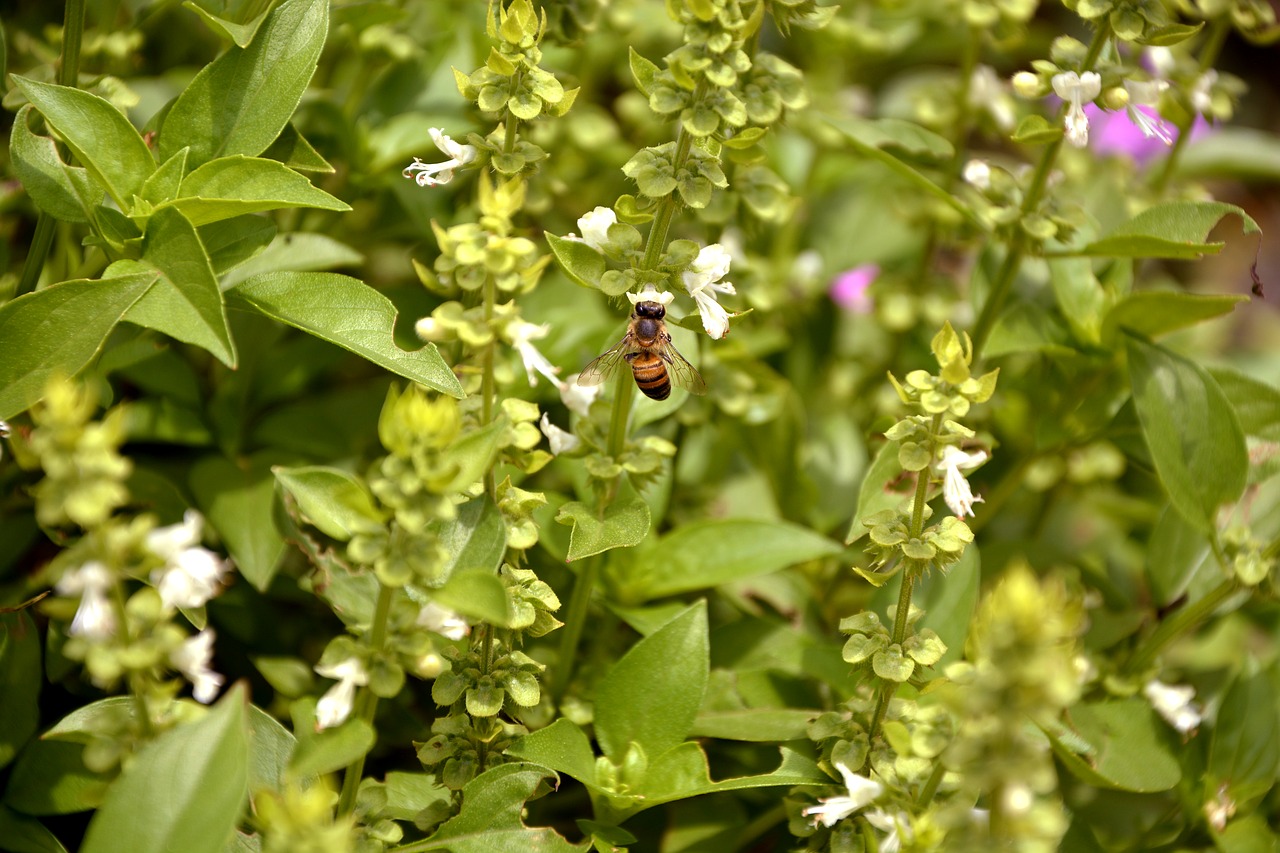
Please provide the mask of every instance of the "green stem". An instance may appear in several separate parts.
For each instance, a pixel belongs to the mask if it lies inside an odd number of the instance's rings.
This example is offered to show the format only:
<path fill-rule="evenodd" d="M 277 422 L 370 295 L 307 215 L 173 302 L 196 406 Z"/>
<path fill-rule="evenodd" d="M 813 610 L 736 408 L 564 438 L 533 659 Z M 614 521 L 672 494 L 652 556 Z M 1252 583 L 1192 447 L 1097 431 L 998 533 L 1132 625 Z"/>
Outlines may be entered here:
<path fill-rule="evenodd" d="M 370 637 L 370 647 L 375 655 L 381 655 L 385 650 L 388 618 L 393 594 L 393 589 L 385 585 L 380 585 L 373 618 Z M 366 757 L 364 753 L 345 769 L 338 807 L 338 816 L 345 816 L 353 811 Z M 360 688 L 354 713 L 372 727 L 379 699 L 367 686 Z"/>
<path fill-rule="evenodd" d="M 1177 164 L 1190 136 L 1189 132 L 1194 123 L 1196 116 L 1195 112 L 1188 112 L 1176 125 L 1178 134 L 1158 174 L 1152 182 L 1151 187 L 1156 194 L 1162 195 L 1176 170 Z M 1202 72 L 1211 68 L 1218 58 L 1231 28 L 1228 17 L 1224 15 L 1214 20 L 1209 31 L 1208 37 L 1201 51 L 1199 63 Z"/>
<path fill-rule="evenodd" d="M 597 583 L 600 571 L 601 557 L 591 557 L 582 566 L 573 588 L 560 639 L 559 651 L 551 684 L 553 706 L 557 708 L 566 693 L 576 667 L 577 650 L 583 633 L 593 590 Z"/>
<path fill-rule="evenodd" d="M 1145 671 L 1162 651 L 1173 641 L 1208 618 L 1218 607 L 1241 588 L 1236 580 L 1228 578 L 1198 601 L 1179 610 L 1160 624 L 1124 666 L 1123 672 L 1129 675 L 1138 675 Z"/>
<path fill-rule="evenodd" d="M 493 320 L 495 313 L 496 287 L 492 277 L 487 276 L 482 289 L 485 324 L 490 331 L 491 336 L 482 353 L 482 383 L 481 387 L 482 421 L 486 426 L 493 421 L 496 404 L 495 364 L 497 341 L 496 332 L 493 328 Z M 485 472 L 485 490 L 491 499 L 496 501 L 496 478 L 494 469 L 491 465 Z"/>
<path fill-rule="evenodd" d="M 633 378 L 629 373 L 619 370 L 616 378 L 614 404 L 611 413 L 607 447 L 607 454 L 616 460 L 624 451 L 627 437 L 629 416 L 635 387 Z"/>
<path fill-rule="evenodd" d="M 128 684 L 136 716 L 142 735 L 149 740 L 155 733 L 143 692 L 145 685 L 141 673 L 135 670 L 129 673 Z M 112 583 L 111 599 L 112 607 L 118 627 L 119 648 L 128 649 L 133 642 L 128 629 L 129 624 L 123 586 L 118 579 Z"/>
<path fill-rule="evenodd" d="M 1002 310 L 1027 250 L 1021 237 L 1016 237 L 1009 243 L 1008 252 L 992 286 L 972 333 L 974 363 L 978 362 L 978 356 Z M 1042 198 L 1049 179 L 1065 141 L 1064 135 L 1048 145 L 1040 158 L 1020 206 L 1020 213 L 1023 218 L 1035 211 Z M 1111 35 L 1110 25 L 1104 21 L 1095 32 L 1086 56 L 1081 64 L 1080 73 L 1092 70 Z M 1064 103 L 1060 109 L 1056 121 L 1060 125 L 1070 107 Z"/>
<path fill-rule="evenodd" d="M 64 26 L 62 52 L 57 78 L 60 85 L 74 87 L 78 84 L 81 48 L 85 17 L 85 0 L 66 0 L 64 12 Z M 20 280 L 15 290 L 15 296 L 20 296 L 35 290 L 52 245 L 56 224 L 55 220 L 44 212 L 39 212 Z"/>
<path fill-rule="evenodd" d="M 939 760 L 934 766 L 929 777 L 921 791 L 917 801 L 918 806 L 921 811 L 928 807 L 936 793 L 942 779 L 945 774 L 947 768 Z"/>

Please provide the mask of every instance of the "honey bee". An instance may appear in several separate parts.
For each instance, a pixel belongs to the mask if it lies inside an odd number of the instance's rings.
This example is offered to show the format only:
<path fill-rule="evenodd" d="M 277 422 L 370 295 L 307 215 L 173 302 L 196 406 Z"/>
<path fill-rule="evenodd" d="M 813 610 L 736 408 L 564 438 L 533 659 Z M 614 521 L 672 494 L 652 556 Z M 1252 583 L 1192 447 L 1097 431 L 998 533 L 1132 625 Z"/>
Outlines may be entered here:
<path fill-rule="evenodd" d="M 660 302 L 642 301 L 635 304 L 627 332 L 619 344 L 592 361 L 583 370 L 576 381 L 581 386 L 595 386 L 614 376 L 620 364 L 625 363 L 630 367 L 637 386 L 645 395 L 655 400 L 668 399 L 673 384 L 699 395 L 706 393 L 706 384 L 698 372 L 675 348 L 665 325 L 665 307 Z"/>

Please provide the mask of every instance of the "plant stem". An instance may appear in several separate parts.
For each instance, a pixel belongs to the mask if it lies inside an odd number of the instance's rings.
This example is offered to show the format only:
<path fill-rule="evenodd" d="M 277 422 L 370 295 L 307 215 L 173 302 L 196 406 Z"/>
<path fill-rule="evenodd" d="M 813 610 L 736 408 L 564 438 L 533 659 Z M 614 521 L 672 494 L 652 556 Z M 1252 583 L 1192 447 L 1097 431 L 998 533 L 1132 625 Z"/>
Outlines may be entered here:
<path fill-rule="evenodd" d="M 1189 141 L 1190 131 L 1195 121 L 1196 115 L 1193 110 L 1176 123 L 1178 134 L 1156 177 L 1151 184 L 1152 190 L 1162 196 L 1175 171 L 1182 152 Z M 1201 51 L 1199 63 L 1202 72 L 1207 71 L 1216 62 L 1231 27 L 1226 15 L 1214 19 L 1206 41 Z"/>
<path fill-rule="evenodd" d="M 485 324 L 490 331 L 491 336 L 482 353 L 482 382 L 481 386 L 482 420 L 483 425 L 487 426 L 493 421 L 496 404 L 495 363 L 497 340 L 497 333 L 492 327 L 493 318 L 495 313 L 496 289 L 492 276 L 487 276 L 482 289 Z M 491 500 L 496 501 L 496 478 L 493 465 L 484 472 L 485 490 Z"/>
<path fill-rule="evenodd" d="M 917 806 L 922 810 L 928 807 L 934 797 L 946 770 L 940 759 L 934 766 L 929 777 L 921 791 L 917 801 Z"/>
<path fill-rule="evenodd" d="M 66 0 L 64 15 L 64 24 L 62 54 L 57 77 L 59 85 L 73 87 L 77 86 L 80 64 L 80 56 L 85 16 L 85 0 Z M 52 245 L 56 224 L 55 220 L 44 212 L 39 212 L 35 228 L 21 276 L 15 290 L 15 297 L 34 292 Z"/>
<path fill-rule="evenodd" d="M 598 581 L 602 558 L 595 556 L 587 559 L 582 566 L 574 584 L 560 639 L 559 650 L 551 683 L 553 706 L 558 707 L 566 692 L 576 667 L 576 654 L 584 629 L 592 593 Z"/>
<path fill-rule="evenodd" d="M 972 333 L 973 357 L 975 363 L 1003 307 L 1028 247 L 1018 235 L 1009 242 L 1008 251 L 996 277 Z M 1024 217 L 1034 212 L 1041 200 L 1051 173 L 1065 141 L 1065 136 L 1061 136 L 1046 147 L 1035 169 L 1020 206 L 1020 215 Z M 1104 21 L 1095 32 L 1086 56 L 1081 64 L 1080 73 L 1086 72 L 1092 69 L 1111 35 L 1110 25 Z M 1070 106 L 1064 103 L 1060 109 L 1056 121 L 1061 124 Z"/>
<path fill-rule="evenodd" d="M 1240 589 L 1238 582 L 1232 578 L 1224 581 L 1196 602 L 1181 609 L 1160 624 L 1124 666 L 1123 672 L 1129 675 L 1137 675 L 1146 670 L 1160 653 L 1174 640 L 1209 617 L 1223 602 Z"/>
<path fill-rule="evenodd" d="M 370 646 L 375 655 L 380 655 L 385 649 L 387 634 L 387 625 L 393 590 L 384 584 L 380 584 L 371 627 Z M 345 816 L 353 811 L 366 757 L 363 754 L 345 769 L 337 812 L 339 816 Z M 379 698 L 366 686 L 359 689 L 355 714 L 372 727 Z"/>

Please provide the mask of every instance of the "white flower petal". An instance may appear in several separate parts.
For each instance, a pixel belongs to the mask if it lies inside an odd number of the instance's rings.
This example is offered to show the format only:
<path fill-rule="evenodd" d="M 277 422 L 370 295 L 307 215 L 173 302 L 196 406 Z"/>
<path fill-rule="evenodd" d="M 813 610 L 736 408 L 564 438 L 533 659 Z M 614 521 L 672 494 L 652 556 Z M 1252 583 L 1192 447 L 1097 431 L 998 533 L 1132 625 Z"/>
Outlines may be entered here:
<path fill-rule="evenodd" d="M 562 401 L 568 409 L 583 418 L 588 416 L 591 405 L 604 390 L 602 385 L 584 386 L 577 384 L 578 374 L 575 375 L 559 383 L 559 390 Z"/>
<path fill-rule="evenodd" d="M 972 505 L 983 501 L 982 497 L 974 495 L 962 471 L 974 469 L 988 458 L 986 451 L 966 452 L 953 445 L 946 445 L 937 466 L 943 477 L 943 488 L 944 500 L 955 516 L 962 519 L 973 514 Z"/>
<path fill-rule="evenodd" d="M 611 208 L 598 206 L 577 220 L 578 225 L 582 232 L 581 241 L 585 243 L 598 251 L 603 251 L 608 241 L 608 228 L 617 222 L 616 214 Z"/>
<path fill-rule="evenodd" d="M 71 596 L 80 595 L 80 602 L 68 631 L 70 635 L 83 637 L 93 640 L 104 640 L 114 635 L 117 626 L 115 612 L 108 595 L 113 583 L 113 575 L 106 565 L 98 561 L 90 561 L 79 567 L 66 571 L 54 587 L 60 595 Z"/>
<path fill-rule="evenodd" d="M 416 620 L 416 624 L 451 640 L 459 640 L 465 638 L 470 632 L 470 627 L 466 620 L 453 611 L 439 605 L 432 601 L 422 607 Z"/>
<path fill-rule="evenodd" d="M 581 439 L 577 436 L 558 427 L 550 421 L 549 414 L 544 412 L 540 421 L 541 430 L 548 440 L 552 454 L 557 456 L 577 449 L 581 444 Z"/>
<path fill-rule="evenodd" d="M 212 653 L 215 634 L 212 629 L 206 629 L 185 640 L 181 646 L 170 654 L 170 660 L 174 667 L 183 674 L 193 686 L 193 697 L 203 704 L 208 704 L 215 699 L 220 688 L 224 681 L 224 677 L 211 669 Z"/>
<path fill-rule="evenodd" d="M 1144 686 L 1143 692 L 1159 715 L 1183 735 L 1197 729 L 1202 720 L 1201 713 L 1193 701 L 1195 695 L 1194 688 L 1184 685 L 1167 685 L 1154 678 Z"/>
<path fill-rule="evenodd" d="M 475 147 L 455 142 L 439 128 L 430 128 L 429 133 L 437 148 L 450 158 L 442 163 L 424 163 L 415 156 L 414 162 L 403 170 L 404 177 L 413 179 L 421 186 L 435 186 L 447 183 L 451 180 L 456 169 L 473 161 L 478 153 Z"/>

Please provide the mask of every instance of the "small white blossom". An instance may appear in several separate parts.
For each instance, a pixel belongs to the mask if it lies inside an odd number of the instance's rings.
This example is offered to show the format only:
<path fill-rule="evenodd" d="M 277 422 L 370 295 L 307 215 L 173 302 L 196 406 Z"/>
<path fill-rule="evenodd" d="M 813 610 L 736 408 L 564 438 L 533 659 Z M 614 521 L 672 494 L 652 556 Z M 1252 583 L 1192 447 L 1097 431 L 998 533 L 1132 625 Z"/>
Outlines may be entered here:
<path fill-rule="evenodd" d="M 414 179 L 419 186 L 427 187 L 441 185 L 449 182 L 453 177 L 456 169 L 473 161 L 477 155 L 477 149 L 470 145 L 456 143 L 439 128 L 430 128 L 429 133 L 435 145 L 440 151 L 448 156 L 448 160 L 438 163 L 424 163 L 415 156 L 414 162 L 403 170 L 404 177 Z"/>
<path fill-rule="evenodd" d="M 886 837 L 880 841 L 879 848 L 880 853 L 899 853 L 905 840 L 908 844 L 915 839 L 910 825 L 908 816 L 902 812 L 891 813 L 877 808 L 866 812 L 864 816 L 871 825 L 881 831 L 887 833 Z"/>
<path fill-rule="evenodd" d="M 1143 54 L 1144 65 L 1149 68 L 1154 75 L 1162 79 L 1167 79 L 1174 70 L 1176 65 L 1176 57 L 1168 47 L 1151 46 L 1146 48 Z"/>
<path fill-rule="evenodd" d="M 80 603 L 69 629 L 70 635 L 95 640 L 105 640 L 115 633 L 117 624 L 115 614 L 108 596 L 113 584 L 112 574 L 105 564 L 98 561 L 88 561 L 84 565 L 66 571 L 55 586 L 56 592 L 67 597 L 80 595 Z"/>
<path fill-rule="evenodd" d="M 973 514 L 972 505 L 983 501 L 982 497 L 973 495 L 972 491 L 963 471 L 972 470 L 988 459 L 987 451 L 980 450 L 970 454 L 953 445 L 946 445 L 937 466 L 943 477 L 943 488 L 944 500 L 955 516 L 962 519 Z"/>
<path fill-rule="evenodd" d="M 990 184 L 991 169 L 986 161 L 979 159 L 969 159 L 962 171 L 962 176 L 966 183 L 980 190 L 985 190 L 989 188 Z"/>
<path fill-rule="evenodd" d="M 814 826 L 820 824 L 828 828 L 874 801 L 885 789 L 880 782 L 855 774 L 844 765 L 837 762 L 836 769 L 842 774 L 848 794 L 846 795 L 820 799 L 818 804 L 804 809 L 802 813 L 813 818 Z"/>
<path fill-rule="evenodd" d="M 438 677 L 447 667 L 446 661 L 438 654 L 431 652 L 420 656 L 414 663 L 413 667 L 415 674 L 424 679 L 433 679 Z"/>
<path fill-rule="evenodd" d="M 1207 116 L 1212 113 L 1212 89 L 1218 79 L 1218 72 L 1213 69 L 1208 69 L 1198 78 L 1188 94 L 1191 105 L 1199 113 Z"/>
<path fill-rule="evenodd" d="M 1140 81 L 1125 80 L 1124 87 L 1129 96 L 1129 102 L 1125 109 L 1129 118 L 1146 138 L 1156 138 L 1166 145 L 1172 145 L 1174 137 L 1171 131 L 1160 116 L 1154 109 L 1163 91 L 1170 85 L 1164 80 Z M 1153 108 L 1151 112 L 1139 109 L 1140 105 Z"/>
<path fill-rule="evenodd" d="M 587 386 L 579 385 L 577 381 L 579 374 L 559 383 L 559 390 L 562 401 L 568 409 L 581 417 L 588 417 L 590 407 L 595 400 L 604 390 L 602 385 Z"/>
<path fill-rule="evenodd" d="M 1056 74 L 1051 79 L 1051 84 L 1054 91 L 1062 100 L 1068 102 L 1069 108 L 1064 121 L 1066 140 L 1075 147 L 1085 147 L 1088 142 L 1088 119 L 1083 108 L 1084 103 L 1093 101 L 1101 92 L 1101 76 L 1095 72 L 1087 72 L 1081 76 L 1072 71 Z"/>
<path fill-rule="evenodd" d="M 1230 788 L 1228 782 L 1224 782 L 1219 785 L 1214 798 L 1205 802 L 1203 806 L 1203 811 L 1209 824 L 1219 833 L 1223 832 L 1230 818 L 1234 816 L 1237 810 L 1237 804 L 1229 794 Z"/>
<path fill-rule="evenodd" d="M 215 636 L 213 629 L 206 629 L 193 636 L 186 639 L 180 647 L 170 653 L 170 662 L 193 685 L 193 697 L 202 704 L 208 704 L 215 699 L 224 680 L 223 676 L 211 669 L 212 653 Z"/>
<path fill-rule="evenodd" d="M 658 292 L 652 284 L 647 284 L 640 293 L 627 293 L 626 295 L 629 301 L 633 306 L 643 302 L 656 302 L 666 307 L 674 300 L 674 295 L 667 291 Z"/>
<path fill-rule="evenodd" d="M 459 640 L 465 638 L 470 632 L 470 627 L 464 618 L 453 611 L 439 605 L 432 601 L 422 607 L 416 621 L 417 625 L 452 640 Z"/>
<path fill-rule="evenodd" d="M 1167 685 L 1154 678 L 1144 686 L 1143 692 L 1159 715 L 1163 718 L 1179 732 L 1184 735 L 1196 729 L 1200 725 L 1202 718 L 1200 711 L 1194 703 L 1194 688 L 1186 685 Z"/>
<path fill-rule="evenodd" d="M 145 542 L 147 548 L 166 562 L 166 566 L 153 572 L 151 576 L 165 606 L 173 609 L 201 607 L 216 595 L 229 568 L 226 561 L 213 552 L 199 546 L 202 524 L 201 516 L 193 510 L 187 510 L 183 522 L 154 530 L 147 535 Z"/>
<path fill-rule="evenodd" d="M 969 101 L 971 106 L 988 112 L 998 127 L 1011 131 L 1016 121 L 1016 116 L 1004 83 L 992 67 L 985 65 L 977 65 L 970 78 Z"/>
<path fill-rule="evenodd" d="M 440 342 L 448 339 L 450 333 L 433 317 L 427 316 L 419 319 L 415 324 L 414 329 L 418 338 L 426 342 Z"/>
<path fill-rule="evenodd" d="M 540 422 L 541 430 L 548 440 L 552 454 L 558 456 L 563 453 L 575 451 L 581 444 L 581 439 L 577 436 L 560 428 L 551 422 L 548 413 L 543 412 Z"/>
<path fill-rule="evenodd" d="M 706 332 L 714 339 L 722 339 L 729 331 L 729 314 L 717 301 L 717 293 L 736 294 L 733 283 L 721 280 L 729 271 L 732 257 L 719 243 L 705 246 L 682 276 L 684 285 L 697 304 Z"/>
<path fill-rule="evenodd" d="M 612 225 L 617 223 L 616 213 L 609 207 L 598 206 L 578 219 L 577 223 L 582 232 L 582 238 L 571 233 L 566 235 L 566 239 L 584 243 L 597 251 L 603 252 L 608 242 L 608 228 Z"/>
<path fill-rule="evenodd" d="M 550 329 L 550 324 L 535 324 L 517 319 L 507 325 L 506 334 L 511 344 L 517 351 L 522 359 L 530 386 L 536 386 L 537 382 L 536 373 L 540 373 L 558 387 L 561 381 L 558 376 L 559 368 L 554 366 L 531 342 L 546 337 Z"/>
<path fill-rule="evenodd" d="M 321 698 L 316 707 L 316 730 L 320 731 L 340 725 L 347 720 L 353 708 L 356 687 L 366 685 L 368 681 L 368 673 L 359 659 L 353 657 L 332 665 L 315 667 L 316 672 L 325 677 L 338 680 Z"/>

